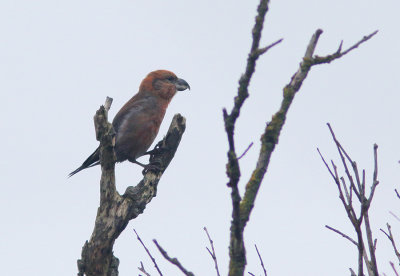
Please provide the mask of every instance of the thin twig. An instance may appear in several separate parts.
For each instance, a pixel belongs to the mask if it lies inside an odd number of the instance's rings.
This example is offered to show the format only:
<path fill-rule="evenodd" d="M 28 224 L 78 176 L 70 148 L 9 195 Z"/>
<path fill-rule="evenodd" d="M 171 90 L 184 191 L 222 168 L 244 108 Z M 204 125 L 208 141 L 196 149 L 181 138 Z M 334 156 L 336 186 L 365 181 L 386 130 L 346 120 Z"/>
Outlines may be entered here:
<path fill-rule="evenodd" d="M 341 56 L 343 56 L 350 52 L 351 51 L 355 49 L 363 43 L 367 41 L 377 34 L 378 32 L 378 30 L 375 31 L 369 35 L 365 36 L 358 42 L 343 52 L 342 52 Z"/>
<path fill-rule="evenodd" d="M 347 235 L 338 230 L 327 225 L 325 225 L 325 227 L 340 235 L 348 240 L 358 247 L 358 243 L 353 239 Z"/>
<path fill-rule="evenodd" d="M 244 152 L 237 158 L 239 160 L 247 154 L 247 153 L 253 145 L 253 142 L 251 142 Z"/>
<path fill-rule="evenodd" d="M 258 249 L 256 243 L 255 246 L 259 259 L 261 263 L 261 265 L 263 269 L 264 275 L 267 276 L 267 272 L 264 265 L 263 261 Z"/>
<path fill-rule="evenodd" d="M 396 269 L 393 262 L 389 262 L 393 270 L 396 275 L 397 276 L 399 276 L 399 274 Z"/>
<path fill-rule="evenodd" d="M 363 37 L 361 40 L 350 47 L 346 50 L 342 52 L 342 41 L 341 43 L 338 50 L 333 54 L 323 57 L 315 56 L 312 61 L 313 65 L 320 64 L 329 63 L 336 59 L 340 58 L 347 54 L 358 47 L 359 46 L 370 39 L 378 33 L 378 29 L 376 31 L 368 35 Z"/>
<path fill-rule="evenodd" d="M 333 139 L 337 147 L 339 155 L 340 155 L 345 172 L 350 182 L 350 188 L 352 188 L 356 195 L 359 200 L 361 201 L 360 191 L 356 189 L 353 178 L 348 168 L 345 157 L 352 163 L 353 162 L 346 152 L 337 139 L 335 134 L 329 122 L 327 125 L 331 133 Z"/>
<path fill-rule="evenodd" d="M 189 276 L 193 276 L 195 275 L 191 272 L 186 270 L 182 265 L 177 258 L 173 258 L 169 257 L 168 253 L 158 244 L 157 240 L 154 239 L 153 241 L 162 255 L 163 255 L 163 257 L 171 263 L 178 267 L 181 270 L 184 275 Z"/>
<path fill-rule="evenodd" d="M 373 183 L 371 187 L 371 190 L 370 195 L 368 198 L 367 204 L 370 205 L 371 202 L 374 195 L 375 191 L 376 188 L 379 183 L 378 179 L 377 181 L 378 170 L 378 166 L 377 153 L 378 145 L 376 144 L 374 144 L 374 168 L 373 179 Z"/>
<path fill-rule="evenodd" d="M 218 276 L 220 276 L 217 260 L 217 259 L 213 243 L 213 241 L 210 236 L 206 227 L 203 228 L 206 233 L 209 240 L 211 247 L 212 251 L 212 253 L 208 247 L 206 247 L 206 248 L 211 256 L 214 262 L 216 271 Z"/>
<path fill-rule="evenodd" d="M 397 220 L 400 221 L 400 218 L 395 214 L 391 211 L 388 212 Z"/>
<path fill-rule="evenodd" d="M 260 48 L 256 50 L 254 54 L 257 54 L 255 55 L 259 56 L 265 53 L 270 49 L 283 41 L 283 37 L 282 39 L 280 39 L 273 43 L 263 48 Z"/>
<path fill-rule="evenodd" d="M 325 160 L 318 147 L 317 150 L 323 162 L 334 180 L 338 188 L 339 192 L 339 197 L 345 207 L 346 211 L 349 205 L 350 207 L 351 205 L 351 196 L 349 195 L 347 187 L 343 178 L 340 178 L 340 180 L 337 172 L 337 168 L 335 164 L 331 159 L 331 162 L 334 170 L 334 174 L 331 169 Z M 348 204 L 346 201 L 345 197 L 344 197 L 340 181 L 342 181 L 342 184 L 345 190 L 346 197 L 348 200 Z M 353 216 L 353 212 L 351 212 L 347 214 L 350 216 Z M 351 220 L 353 220 L 352 217 Z M 351 189 L 350 192 L 351 194 Z"/>
<path fill-rule="evenodd" d="M 376 242 L 373 238 L 368 211 L 370 207 L 376 188 L 379 183 L 377 179 L 378 175 L 378 167 L 377 152 L 378 146 L 374 143 L 374 170 L 372 183 L 369 196 L 366 198 L 366 193 L 365 170 L 362 170 L 362 178 L 360 176 L 356 162 L 352 160 L 349 155 L 337 139 L 335 134 L 330 124 L 328 123 L 328 127 L 335 143 L 348 179 L 350 183 L 350 192 L 343 177 L 340 177 L 342 185 L 337 185 L 339 190 L 339 196 L 342 201 L 344 208 L 357 234 L 357 242 L 341 232 L 337 230 L 327 226 L 327 228 L 343 236 L 357 246 L 358 250 L 358 275 L 363 275 L 363 258 L 368 270 L 368 275 L 379 275 L 377 265 L 375 253 L 376 249 Z M 356 216 L 352 200 L 352 192 L 355 193 L 361 206 L 360 207 L 360 213 L 358 217 Z M 332 160 L 332 165 L 334 168 L 335 175 L 328 166 L 320 152 L 320 155 L 324 163 L 328 168 L 329 172 L 337 184 L 339 178 L 336 168 Z M 364 221 L 365 233 L 367 239 L 370 258 L 370 260 L 365 249 L 364 235 L 362 229 L 362 224 Z M 342 186 L 345 192 L 347 202 L 344 200 L 343 193 L 341 189 Z M 353 172 L 351 174 L 347 162 L 351 164 Z"/>
<path fill-rule="evenodd" d="M 387 237 L 391 243 L 397 258 L 400 264 L 400 253 L 397 248 L 396 243 L 393 236 L 391 229 L 391 227 L 389 223 L 386 224 L 388 232 L 386 232 L 382 229 L 380 229 Z"/>
<path fill-rule="evenodd" d="M 400 195 L 398 191 L 397 190 L 396 188 L 395 191 L 395 192 L 398 198 L 400 199 Z"/>
<path fill-rule="evenodd" d="M 143 264 L 144 263 L 140 262 L 141 265 L 142 266 L 137 268 L 147 276 L 151 276 L 145 269 Z"/>
<path fill-rule="evenodd" d="M 323 162 L 331 175 L 334 180 L 337 180 L 336 176 L 334 175 L 329 166 L 325 160 L 318 147 L 317 150 Z M 340 183 L 336 182 L 337 185 L 340 185 Z"/>
<path fill-rule="evenodd" d="M 154 265 L 160 276 L 164 276 L 163 275 L 158 266 L 154 257 L 153 257 L 148 249 L 143 242 L 138 234 L 134 228 L 133 230 L 135 233 L 137 237 L 137 238 L 142 245 L 145 250 L 147 254 L 151 259 Z"/>

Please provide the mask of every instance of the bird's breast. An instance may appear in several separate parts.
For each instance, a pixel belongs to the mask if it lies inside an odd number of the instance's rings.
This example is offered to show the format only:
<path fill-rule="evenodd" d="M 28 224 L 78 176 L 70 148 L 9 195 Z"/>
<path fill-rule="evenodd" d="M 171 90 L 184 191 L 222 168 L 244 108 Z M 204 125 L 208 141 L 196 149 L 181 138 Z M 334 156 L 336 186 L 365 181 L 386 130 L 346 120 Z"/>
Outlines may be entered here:
<path fill-rule="evenodd" d="M 127 113 L 126 115 L 122 120 L 116 135 L 116 140 L 115 149 L 117 157 L 117 161 L 131 160 L 135 160 L 146 152 L 153 142 L 156 137 L 165 114 L 165 109 L 154 107 L 150 108 L 134 109 Z"/>

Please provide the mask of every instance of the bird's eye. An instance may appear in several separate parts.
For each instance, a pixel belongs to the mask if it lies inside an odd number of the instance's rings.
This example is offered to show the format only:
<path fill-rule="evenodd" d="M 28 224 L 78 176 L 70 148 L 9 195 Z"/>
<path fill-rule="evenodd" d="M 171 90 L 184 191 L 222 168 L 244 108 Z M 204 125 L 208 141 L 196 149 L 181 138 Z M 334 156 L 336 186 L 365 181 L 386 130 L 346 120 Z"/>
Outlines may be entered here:
<path fill-rule="evenodd" d="M 167 78 L 167 80 L 172 82 L 173 81 L 176 79 L 172 76 L 171 76 Z"/>

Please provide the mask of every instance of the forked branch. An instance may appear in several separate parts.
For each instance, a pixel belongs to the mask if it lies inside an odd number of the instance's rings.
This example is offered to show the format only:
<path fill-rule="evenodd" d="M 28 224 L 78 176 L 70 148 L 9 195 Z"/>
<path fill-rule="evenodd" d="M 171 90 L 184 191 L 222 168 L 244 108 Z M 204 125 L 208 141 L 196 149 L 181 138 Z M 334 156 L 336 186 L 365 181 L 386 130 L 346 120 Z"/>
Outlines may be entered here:
<path fill-rule="evenodd" d="M 379 230 L 382 231 L 384 233 L 391 243 L 396 256 L 398 258 L 399 264 L 400 266 L 400 253 L 397 248 L 397 246 L 392 233 L 390 224 L 388 223 L 386 224 L 387 228 L 387 232 L 382 229 Z"/>
<path fill-rule="evenodd" d="M 329 229 L 343 236 L 357 246 L 358 250 L 358 275 L 363 276 L 363 268 L 365 263 L 370 276 L 379 276 L 375 253 L 376 247 L 376 242 L 373 238 L 369 217 L 369 209 L 371 205 L 376 188 L 379 183 L 378 178 L 378 170 L 377 151 L 378 147 L 375 143 L 373 148 L 374 158 L 374 169 L 372 182 L 369 195 L 366 195 L 365 170 L 360 175 L 356 162 L 352 160 L 336 137 L 335 133 L 328 122 L 328 126 L 342 162 L 347 178 L 347 183 L 344 177 L 339 177 L 335 163 L 331 160 L 332 168 L 326 162 L 319 149 L 317 149 L 320 156 L 338 188 L 340 199 L 357 235 L 357 241 L 337 230 L 331 227 L 325 226 Z M 354 192 L 357 196 L 360 212 L 357 217 L 354 202 L 351 195 Z M 369 259 L 365 247 L 366 243 L 368 246 L 368 250 L 370 258 Z M 362 229 L 364 224 L 365 230 L 365 235 Z M 351 165 L 352 171 L 349 170 Z"/>
<path fill-rule="evenodd" d="M 156 148 L 161 148 L 154 153 L 150 158 L 150 163 L 155 163 L 159 166 L 160 170 L 154 171 L 150 170 L 145 172 L 143 179 L 134 187 L 128 187 L 123 195 L 120 195 L 116 189 L 114 168 L 115 164 L 114 143 L 114 131 L 112 126 L 108 121 L 108 110 L 111 105 L 111 99 L 107 99 L 106 104 L 99 109 L 94 117 L 96 132 L 96 137 L 100 144 L 100 161 L 102 172 L 100 183 L 100 204 L 97 214 L 94 229 L 90 240 L 86 242 L 82 250 L 82 256 L 78 263 L 79 276 L 100 276 L 117 275 L 119 262 L 117 258 L 113 256 L 113 246 L 115 241 L 127 225 L 129 221 L 140 215 L 144 210 L 146 206 L 156 195 L 158 183 L 165 170 L 173 158 L 185 129 L 185 118 L 178 114 L 174 116 L 167 134 L 164 139 L 157 144 Z"/>
<path fill-rule="evenodd" d="M 183 267 L 183 266 L 179 261 L 177 258 L 173 258 L 169 256 L 167 252 L 161 247 L 155 239 L 153 241 L 160 252 L 164 258 L 172 264 L 179 268 L 184 275 L 189 276 L 194 276 L 194 274 Z"/>
<path fill-rule="evenodd" d="M 345 55 L 374 36 L 376 32 L 364 38 L 343 52 L 341 50 L 341 45 L 335 53 L 325 57 L 313 56 L 318 42 L 323 30 L 318 29 L 313 35 L 310 40 L 299 68 L 293 76 L 288 84 L 283 88 L 283 98 L 280 109 L 272 116 L 272 120 L 268 123 L 261 137 L 261 149 L 255 167 L 251 176 L 246 185 L 245 192 L 242 198 L 239 192 L 238 185 L 240 178 L 240 168 L 235 148 L 234 131 L 236 121 L 240 113 L 240 109 L 248 96 L 248 86 L 252 77 L 257 59 L 259 55 L 251 54 L 258 51 L 253 47 L 258 45 L 262 28 L 262 22 L 268 9 L 268 1 L 260 1 L 258 12 L 253 30 L 253 43 L 249 54 L 248 61 L 245 72 L 239 80 L 239 87 L 232 111 L 228 114 L 225 108 L 224 112 L 225 129 L 227 134 L 229 146 L 228 154 L 227 173 L 229 180 L 228 185 L 231 189 L 232 207 L 233 205 L 231 228 L 229 276 L 242 276 L 244 272 L 246 261 L 245 246 L 243 240 L 243 231 L 250 217 L 260 185 L 267 170 L 272 153 L 278 143 L 280 134 L 286 120 L 287 114 L 295 96 L 300 89 L 309 72 L 313 66 L 324 63 L 328 63 Z M 365 181 L 361 181 L 359 175 L 357 176 L 358 189 L 354 189 L 355 185 L 351 185 L 352 189 L 348 189 L 344 186 L 345 191 L 341 195 L 342 201 L 345 201 L 345 194 L 349 202 L 351 202 L 353 191 L 358 197 Z M 376 185 L 374 185 L 369 199 L 362 201 L 366 208 L 371 201 Z M 337 178 L 337 185 L 341 189 L 341 179 Z M 334 172 L 330 169 L 330 173 L 335 177 Z M 369 226 L 369 222 L 366 225 L 368 232 Z M 351 216 L 356 218 L 355 213 Z M 366 214 L 363 218 L 368 219 Z M 372 247 L 372 243 L 368 243 Z M 356 223 L 355 218 L 353 222 Z"/>
<path fill-rule="evenodd" d="M 138 240 L 141 244 L 145 250 L 147 254 L 150 258 L 154 265 L 160 276 L 164 276 L 163 275 L 155 259 L 152 255 L 149 250 L 144 243 L 134 228 L 133 230 L 136 235 Z M 138 269 L 145 273 L 143 265 L 141 261 L 141 268 Z"/>
<path fill-rule="evenodd" d="M 210 236 L 206 227 L 203 228 L 206 233 L 207 236 L 211 246 L 211 251 L 207 246 L 206 248 L 214 262 L 215 267 L 217 275 L 218 276 L 220 276 L 218 264 L 216 255 L 214 247 L 214 243 Z"/>

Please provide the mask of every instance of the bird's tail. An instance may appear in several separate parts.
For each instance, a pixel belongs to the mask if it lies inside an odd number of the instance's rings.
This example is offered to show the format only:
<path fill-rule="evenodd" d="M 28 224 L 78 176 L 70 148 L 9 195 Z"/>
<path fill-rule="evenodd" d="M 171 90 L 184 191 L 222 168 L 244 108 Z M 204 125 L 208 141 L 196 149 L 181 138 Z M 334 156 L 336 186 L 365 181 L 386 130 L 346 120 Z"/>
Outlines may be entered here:
<path fill-rule="evenodd" d="M 100 163 L 99 158 L 99 148 L 97 148 L 83 163 L 81 166 L 69 174 L 68 177 L 70 177 L 74 175 L 82 170 L 99 164 Z"/>

